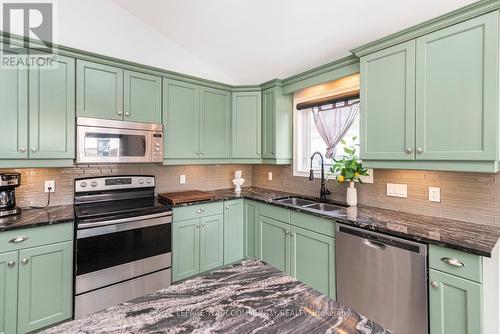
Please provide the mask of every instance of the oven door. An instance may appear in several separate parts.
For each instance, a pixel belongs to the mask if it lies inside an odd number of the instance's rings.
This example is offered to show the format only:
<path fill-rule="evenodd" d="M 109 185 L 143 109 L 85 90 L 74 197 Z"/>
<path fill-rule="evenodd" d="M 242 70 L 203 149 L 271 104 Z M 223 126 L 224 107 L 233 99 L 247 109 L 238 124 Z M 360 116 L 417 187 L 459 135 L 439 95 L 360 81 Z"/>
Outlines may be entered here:
<path fill-rule="evenodd" d="M 171 267 L 171 212 L 153 214 L 145 216 L 119 219 L 112 221 L 93 222 L 88 224 L 78 223 L 76 249 L 76 275 L 75 294 L 80 294 L 106 286 L 131 279 Z"/>
<path fill-rule="evenodd" d="M 77 163 L 147 163 L 152 161 L 152 132 L 148 130 L 113 128 L 85 126 L 78 125 L 77 128 Z"/>

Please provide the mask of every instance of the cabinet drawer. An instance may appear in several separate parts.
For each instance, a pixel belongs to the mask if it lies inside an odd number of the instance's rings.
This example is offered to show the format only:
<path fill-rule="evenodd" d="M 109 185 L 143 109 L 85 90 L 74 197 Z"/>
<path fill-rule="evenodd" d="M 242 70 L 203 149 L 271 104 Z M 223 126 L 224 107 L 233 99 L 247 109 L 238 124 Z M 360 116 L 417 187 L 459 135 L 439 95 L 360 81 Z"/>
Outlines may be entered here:
<path fill-rule="evenodd" d="M 482 282 L 482 260 L 480 256 L 460 251 L 433 245 L 429 245 L 429 267 L 435 269 L 460 277 L 478 282 Z"/>
<path fill-rule="evenodd" d="M 291 214 L 291 224 L 301 228 L 307 229 L 316 232 L 332 237 L 334 237 L 335 233 L 335 225 L 334 221 L 326 218 L 323 218 L 308 214 L 292 211 Z"/>
<path fill-rule="evenodd" d="M 259 206 L 259 215 L 265 216 L 271 218 L 284 222 L 289 223 L 290 221 L 290 210 L 276 206 L 267 204 L 264 204 L 260 203 Z"/>
<path fill-rule="evenodd" d="M 10 251 L 34 247 L 43 245 L 72 240 L 74 232 L 73 227 L 73 223 L 60 223 L 62 224 L 51 225 L 29 228 L 0 232 L 0 253 Z M 24 241 L 10 242 L 17 238 L 21 238 L 25 239 Z"/>
<path fill-rule="evenodd" d="M 182 207 L 178 207 L 173 209 L 173 221 L 179 221 L 189 219 L 198 218 L 212 215 L 221 214 L 223 213 L 223 202 L 216 202 L 214 203 L 209 203 L 203 204 L 193 205 Z"/>

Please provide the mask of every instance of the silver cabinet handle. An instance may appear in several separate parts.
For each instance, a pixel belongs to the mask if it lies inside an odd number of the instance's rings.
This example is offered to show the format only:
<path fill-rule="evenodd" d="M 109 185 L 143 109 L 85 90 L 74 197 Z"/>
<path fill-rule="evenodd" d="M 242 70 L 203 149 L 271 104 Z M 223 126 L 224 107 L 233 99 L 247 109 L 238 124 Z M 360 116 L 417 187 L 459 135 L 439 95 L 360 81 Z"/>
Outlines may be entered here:
<path fill-rule="evenodd" d="M 118 115 L 122 115 L 124 113 L 120 110 L 118 110 L 117 113 Z"/>
<path fill-rule="evenodd" d="M 452 266 L 459 267 L 465 267 L 465 264 L 461 261 L 457 259 L 454 258 L 444 257 L 440 259 L 442 260 L 441 261 L 448 264 Z"/>
<path fill-rule="evenodd" d="M 9 268 L 11 268 L 15 266 L 16 262 L 14 261 L 9 261 L 7 264 Z"/>
<path fill-rule="evenodd" d="M 293 236 L 296 234 L 293 232 L 291 232 L 290 235 Z"/>
<path fill-rule="evenodd" d="M 26 148 L 22 147 L 21 148 L 20 146 L 19 151 L 22 153 L 26 152 Z"/>
<path fill-rule="evenodd" d="M 273 156 L 275 153 L 275 151 L 272 151 Z"/>
<path fill-rule="evenodd" d="M 200 153 L 203 155 L 206 153 L 203 151 Z"/>
<path fill-rule="evenodd" d="M 13 244 L 22 242 L 27 240 L 30 238 L 27 236 L 20 236 L 15 238 L 14 238 L 10 240 L 9 239 L 9 243 L 13 243 Z"/>
<path fill-rule="evenodd" d="M 201 226 L 204 227 L 205 225 L 205 223 L 202 223 Z"/>
<path fill-rule="evenodd" d="M 439 287 L 439 283 L 435 281 L 433 281 L 432 283 L 431 281 L 431 286 L 434 288 L 438 288 Z"/>
<path fill-rule="evenodd" d="M 409 154 L 413 152 L 413 149 L 409 147 L 408 148 L 407 147 L 405 151 L 407 151 L 405 152 Z"/>
<path fill-rule="evenodd" d="M 33 153 L 37 151 L 37 148 L 33 147 L 32 149 L 31 147 L 31 150 Z"/>
<path fill-rule="evenodd" d="M 259 151 L 257 151 L 257 154 L 260 155 L 262 153 Z"/>
<path fill-rule="evenodd" d="M 286 236 L 287 235 L 290 233 L 287 229 L 285 232 Z"/>
<path fill-rule="evenodd" d="M 21 260 L 21 262 L 24 266 L 25 265 L 29 263 L 29 259 L 27 258 L 25 258 Z"/>
<path fill-rule="evenodd" d="M 199 228 L 201 226 L 198 224 L 194 227 Z"/>
<path fill-rule="evenodd" d="M 422 153 L 423 151 L 423 149 L 421 148 L 417 148 L 417 153 Z"/>
<path fill-rule="evenodd" d="M 226 206 L 227 211 L 229 208 L 229 206 Z"/>
<path fill-rule="evenodd" d="M 125 116 L 130 116 L 130 112 L 125 112 Z"/>
<path fill-rule="evenodd" d="M 199 213 L 203 213 L 204 211 L 204 209 L 199 209 L 195 212 Z"/>
<path fill-rule="evenodd" d="M 197 152 L 196 151 L 196 155 L 199 155 L 201 153 Z"/>

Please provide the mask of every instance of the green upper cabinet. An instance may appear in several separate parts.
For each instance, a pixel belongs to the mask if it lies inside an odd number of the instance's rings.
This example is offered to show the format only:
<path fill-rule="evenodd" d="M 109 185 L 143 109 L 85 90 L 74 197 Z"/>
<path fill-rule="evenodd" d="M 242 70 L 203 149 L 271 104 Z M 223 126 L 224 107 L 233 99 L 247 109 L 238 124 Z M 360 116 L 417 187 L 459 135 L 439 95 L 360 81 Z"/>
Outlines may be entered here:
<path fill-rule="evenodd" d="M 16 333 L 17 323 L 17 309 L 18 287 L 18 251 L 5 253 L 0 254 L 0 334 L 7 334 Z"/>
<path fill-rule="evenodd" d="M 232 99 L 232 158 L 241 159 L 261 159 L 261 92 L 234 92 Z"/>
<path fill-rule="evenodd" d="M 499 55 L 498 12 L 493 12 L 421 37 L 417 39 L 416 68 L 416 134 L 417 160 L 498 160 L 498 103 L 499 95 L 498 74 Z"/>
<path fill-rule="evenodd" d="M 71 317 L 71 307 L 73 296 L 72 292 L 73 278 L 73 244 L 70 240 L 66 242 L 53 244 L 21 250 L 19 254 L 19 264 L 18 329 L 19 333 L 27 333 L 67 319 Z"/>
<path fill-rule="evenodd" d="M 471 334 L 482 333 L 481 315 L 482 311 L 482 288 L 481 284 L 448 274 L 430 268 L 429 273 L 429 312 L 430 334 Z"/>
<path fill-rule="evenodd" d="M 175 281 L 189 277 L 199 273 L 199 263 L 200 259 L 199 244 L 199 219 L 197 218 L 176 222 L 175 220 L 172 227 L 172 239 L 173 247 L 172 254 L 173 258 L 172 265 L 172 280 Z M 174 211 L 174 218 L 175 216 L 175 209 Z"/>
<path fill-rule="evenodd" d="M 19 67 L 15 68 L 6 68 L 4 67 L 0 69 L 0 115 L 2 120 L 0 123 L 0 132 L 4 138 L 8 138 L 8 140 L 0 140 L 0 159 L 22 159 L 28 157 L 28 70 Z M 2 51 L 9 55 L 14 53 L 4 50 L 1 42 Z M 22 49 L 19 54 L 26 53 L 26 49 Z"/>
<path fill-rule="evenodd" d="M 290 274 L 303 282 L 324 294 L 334 299 L 336 296 L 335 273 L 335 245 L 334 238 L 330 237 L 298 227 L 292 226 L 290 232 L 291 240 L 290 253 L 291 251 L 290 262 Z"/>
<path fill-rule="evenodd" d="M 289 224 L 270 218 L 261 215 L 259 216 L 257 229 L 258 247 L 257 253 L 259 258 L 269 264 L 285 273 L 290 274 L 290 237 Z"/>
<path fill-rule="evenodd" d="M 232 263 L 240 260 L 245 257 L 245 248 L 244 210 L 243 199 L 237 199 L 239 200 L 226 201 L 224 204 L 224 264 Z"/>
<path fill-rule="evenodd" d="M 123 70 L 119 68 L 86 61 L 77 60 L 77 116 L 101 118 L 123 120 Z"/>
<path fill-rule="evenodd" d="M 283 95 L 281 86 L 276 83 L 273 87 L 265 89 L 262 93 L 262 156 L 265 163 L 276 164 L 289 164 L 292 160 L 292 129 L 293 107 L 292 95 Z"/>
<path fill-rule="evenodd" d="M 201 90 L 201 99 L 200 104 L 201 108 L 200 117 L 201 115 L 200 124 L 200 154 L 202 158 L 230 158 L 231 130 L 231 93 L 227 91 L 202 87 Z"/>
<path fill-rule="evenodd" d="M 224 263 L 223 257 L 224 253 L 223 248 L 223 216 L 222 214 L 216 215 L 200 218 L 200 267 L 198 271 L 203 272 L 222 266 Z"/>
<path fill-rule="evenodd" d="M 126 70 L 124 72 L 124 101 L 123 105 L 124 109 L 124 120 L 129 121 L 141 122 L 158 123 L 162 123 L 162 105 L 161 107 L 162 91 L 161 87 L 162 83 L 160 77 L 142 73 Z"/>
<path fill-rule="evenodd" d="M 415 41 L 411 41 L 362 57 L 360 61 L 361 76 L 360 95 L 360 124 L 361 158 L 365 160 L 373 159 L 390 160 L 414 160 L 415 92 Z"/>
<path fill-rule="evenodd" d="M 54 68 L 30 68 L 29 73 L 29 158 L 34 159 L 73 159 L 75 154 L 75 59 L 58 55 L 57 64 Z"/>
<path fill-rule="evenodd" d="M 164 79 L 163 88 L 163 101 L 164 105 L 163 112 L 163 120 L 165 135 L 165 153 L 164 151 L 165 158 L 172 159 L 194 159 L 198 158 L 200 154 L 199 139 L 199 122 L 200 118 L 199 105 L 199 86 L 173 80 Z"/>

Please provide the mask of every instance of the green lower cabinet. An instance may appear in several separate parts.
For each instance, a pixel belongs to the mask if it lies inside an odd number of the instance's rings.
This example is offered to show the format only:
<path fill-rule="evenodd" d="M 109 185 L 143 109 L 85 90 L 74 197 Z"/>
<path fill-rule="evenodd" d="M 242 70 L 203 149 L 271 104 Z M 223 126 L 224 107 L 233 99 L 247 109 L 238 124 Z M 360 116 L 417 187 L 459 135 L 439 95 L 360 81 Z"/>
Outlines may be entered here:
<path fill-rule="evenodd" d="M 258 251 L 258 257 L 262 260 L 285 273 L 290 274 L 290 251 L 289 224 L 270 218 L 263 216 L 259 216 L 257 231 L 258 231 L 259 244 Z"/>
<path fill-rule="evenodd" d="M 290 262 L 290 275 L 297 278 L 297 279 L 324 294 L 334 299 L 336 298 L 335 275 L 335 243 L 334 238 L 330 237 L 298 227 L 291 226 L 290 232 L 291 240 L 290 253 L 291 251 Z"/>
<path fill-rule="evenodd" d="M 73 244 L 69 241 L 19 251 L 19 279 L 18 302 L 18 333 L 27 333 L 56 323 L 71 318 L 72 300 Z"/>
<path fill-rule="evenodd" d="M 248 258 L 252 258 L 257 257 L 256 251 L 257 249 L 256 242 L 257 240 L 256 235 L 256 231 L 258 219 L 258 203 L 253 201 L 245 200 L 243 205 L 243 209 L 244 229 L 245 236 L 244 257 Z"/>
<path fill-rule="evenodd" d="M 232 263 L 240 260 L 245 257 L 245 228 L 243 211 L 244 211 L 243 199 L 237 199 L 239 200 L 226 201 L 224 205 L 224 264 Z"/>
<path fill-rule="evenodd" d="M 173 253 L 172 276 L 172 280 L 175 281 L 183 279 L 199 273 L 200 259 L 200 246 L 199 242 L 200 238 L 199 231 L 199 218 L 196 218 L 173 223 L 173 235 L 172 239 L 173 243 Z"/>
<path fill-rule="evenodd" d="M 430 334 L 475 334 L 482 333 L 481 317 L 482 311 L 482 285 L 478 283 L 432 269 L 429 269 L 429 310 Z"/>
<path fill-rule="evenodd" d="M 16 333 L 17 321 L 18 273 L 18 268 L 17 264 L 18 260 L 18 251 L 0 254 L 0 334 L 5 334 Z"/>
<path fill-rule="evenodd" d="M 224 262 L 223 257 L 223 215 L 215 215 L 206 217 L 200 218 L 200 266 L 199 271 L 203 272 L 222 266 Z"/>

